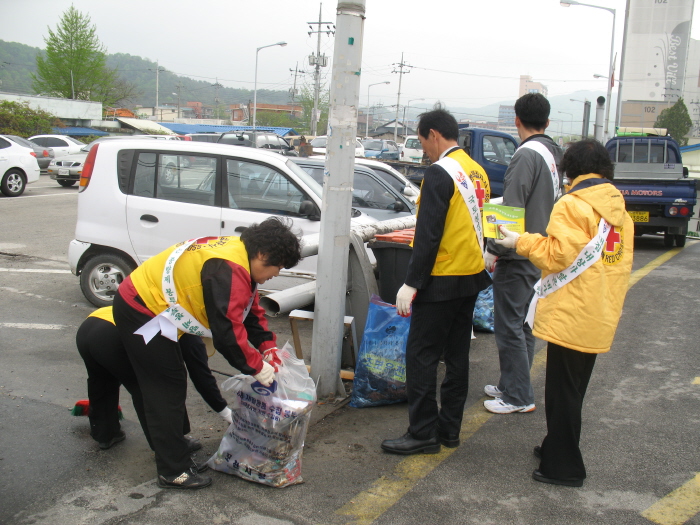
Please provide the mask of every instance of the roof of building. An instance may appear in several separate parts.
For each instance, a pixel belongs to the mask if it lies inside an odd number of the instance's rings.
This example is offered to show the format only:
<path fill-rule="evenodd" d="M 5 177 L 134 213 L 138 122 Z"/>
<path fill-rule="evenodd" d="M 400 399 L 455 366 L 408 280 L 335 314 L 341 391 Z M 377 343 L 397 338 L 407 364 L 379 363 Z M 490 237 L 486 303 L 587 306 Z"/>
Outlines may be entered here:
<path fill-rule="evenodd" d="M 109 135 L 109 133 L 95 129 L 86 127 L 54 127 L 53 129 L 56 134 L 61 134 L 71 136 L 104 136 Z"/>
<path fill-rule="evenodd" d="M 216 125 L 192 124 L 168 123 L 162 122 L 161 125 L 178 134 L 183 135 L 193 133 L 221 133 L 231 131 L 249 131 L 254 130 L 252 126 Z M 255 126 L 257 131 L 266 131 L 275 133 L 281 136 L 300 134 L 292 128 L 272 127 Z"/>

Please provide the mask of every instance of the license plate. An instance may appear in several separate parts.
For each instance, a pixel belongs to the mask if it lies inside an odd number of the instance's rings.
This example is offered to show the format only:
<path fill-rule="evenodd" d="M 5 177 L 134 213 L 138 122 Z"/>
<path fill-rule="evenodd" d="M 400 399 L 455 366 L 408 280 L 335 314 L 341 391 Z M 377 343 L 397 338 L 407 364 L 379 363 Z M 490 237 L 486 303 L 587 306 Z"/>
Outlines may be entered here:
<path fill-rule="evenodd" d="M 58 169 L 58 175 L 65 175 L 65 176 L 69 175 L 69 169 L 68 169 L 62 168 L 64 169 Z"/>
<path fill-rule="evenodd" d="M 636 222 L 649 222 L 649 212 L 647 211 L 630 211 L 629 214 L 635 223 Z"/>

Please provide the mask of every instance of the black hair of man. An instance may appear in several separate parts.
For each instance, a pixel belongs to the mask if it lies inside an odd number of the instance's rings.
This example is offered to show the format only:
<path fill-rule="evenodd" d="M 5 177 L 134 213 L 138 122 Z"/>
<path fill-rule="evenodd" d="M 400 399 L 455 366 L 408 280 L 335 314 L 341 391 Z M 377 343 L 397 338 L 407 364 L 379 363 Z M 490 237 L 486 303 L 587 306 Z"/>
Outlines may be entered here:
<path fill-rule="evenodd" d="M 276 217 L 271 217 L 258 224 L 253 224 L 242 232 L 240 238 L 246 248 L 250 259 L 260 255 L 268 266 L 281 266 L 285 268 L 295 267 L 301 259 L 301 246 L 300 237 L 291 231 L 292 220 Z"/>
<path fill-rule="evenodd" d="M 572 180 L 579 176 L 593 173 L 598 174 L 611 181 L 614 179 L 614 167 L 607 150 L 599 141 L 592 139 L 586 139 L 575 142 L 568 147 L 562 159 L 560 166 L 561 171 L 565 172 L 567 177 Z"/>
<path fill-rule="evenodd" d="M 514 107 L 516 116 L 518 117 L 525 128 L 540 131 L 546 128 L 550 112 L 550 103 L 541 93 L 529 93 L 520 97 L 516 102 Z"/>
<path fill-rule="evenodd" d="M 457 141 L 459 136 L 459 131 L 457 122 L 453 115 L 443 108 L 437 103 L 432 111 L 426 112 L 419 115 L 419 121 L 417 129 L 418 134 L 424 138 L 428 138 L 430 130 L 432 129 L 440 133 L 444 139 Z"/>

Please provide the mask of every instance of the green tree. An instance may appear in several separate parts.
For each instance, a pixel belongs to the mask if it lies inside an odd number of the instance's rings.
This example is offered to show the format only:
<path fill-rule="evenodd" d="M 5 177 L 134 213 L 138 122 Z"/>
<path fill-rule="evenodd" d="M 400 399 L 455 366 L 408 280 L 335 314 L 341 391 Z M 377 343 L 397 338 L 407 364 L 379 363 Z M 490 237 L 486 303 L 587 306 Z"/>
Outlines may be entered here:
<path fill-rule="evenodd" d="M 51 114 L 43 110 L 30 108 L 28 102 L 21 103 L 10 101 L 0 101 L 0 134 L 6 134 L 27 137 L 39 134 L 48 134 L 53 133 L 53 127 L 57 126 L 63 127 L 61 121 Z"/>
<path fill-rule="evenodd" d="M 686 136 L 692 127 L 692 122 L 682 96 L 674 105 L 663 110 L 659 115 L 654 126 L 658 128 L 666 128 L 670 134 L 679 145 L 684 146 L 689 142 Z"/>
<path fill-rule="evenodd" d="M 45 56 L 36 55 L 37 74 L 32 74 L 33 82 L 33 89 L 38 93 L 72 99 L 97 101 L 110 106 L 114 106 L 135 94 L 132 85 L 119 79 L 117 71 L 106 66 L 106 50 L 97 37 L 96 29 L 90 19 L 72 6 L 62 14 L 55 32 L 48 27 L 48 37 L 44 38 L 46 45 Z"/>
<path fill-rule="evenodd" d="M 256 115 L 256 126 L 259 127 L 267 126 L 272 127 L 295 128 L 299 125 L 299 120 L 292 119 L 289 113 L 273 111 L 266 110 L 268 111 L 258 111 Z"/>
<path fill-rule="evenodd" d="M 308 85 L 302 85 L 301 92 L 297 104 L 302 107 L 302 117 L 301 121 L 304 128 L 300 130 L 301 125 L 294 128 L 301 132 L 309 133 L 311 129 L 311 116 L 313 112 L 314 102 L 314 92 L 312 87 Z M 317 134 L 322 135 L 326 134 L 330 101 L 330 91 L 321 85 L 319 96 L 319 101 L 320 119 L 317 125 Z"/>

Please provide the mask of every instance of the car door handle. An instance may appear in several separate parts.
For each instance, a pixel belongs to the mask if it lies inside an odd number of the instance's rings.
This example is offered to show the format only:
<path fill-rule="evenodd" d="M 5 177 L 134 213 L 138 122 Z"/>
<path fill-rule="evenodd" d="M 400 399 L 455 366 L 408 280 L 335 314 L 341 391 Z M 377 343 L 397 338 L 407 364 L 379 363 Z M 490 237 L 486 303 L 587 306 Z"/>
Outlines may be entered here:
<path fill-rule="evenodd" d="M 140 217 L 140 221 L 141 220 L 149 222 L 158 223 L 159 221 L 159 219 L 158 218 L 154 216 L 149 214 L 145 214 Z"/>

